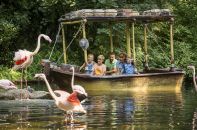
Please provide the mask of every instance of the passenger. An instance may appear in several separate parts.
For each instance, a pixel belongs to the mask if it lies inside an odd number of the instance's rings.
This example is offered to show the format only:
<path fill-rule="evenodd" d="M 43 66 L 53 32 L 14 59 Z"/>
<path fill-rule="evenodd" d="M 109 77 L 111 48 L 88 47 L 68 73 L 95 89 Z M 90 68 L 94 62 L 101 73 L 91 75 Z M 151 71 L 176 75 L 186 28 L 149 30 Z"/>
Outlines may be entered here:
<path fill-rule="evenodd" d="M 81 71 L 84 67 L 85 69 L 85 73 L 88 74 L 92 74 L 93 71 L 93 67 L 95 63 L 94 60 L 94 55 L 92 54 L 88 54 L 87 63 L 85 62 L 80 68 Z"/>
<path fill-rule="evenodd" d="M 117 63 L 117 68 L 118 74 L 124 74 L 125 72 L 124 65 L 126 62 L 127 55 L 124 53 L 120 53 L 119 55 L 119 59 Z"/>
<path fill-rule="evenodd" d="M 126 63 L 124 63 L 124 64 L 125 73 L 123 74 L 136 74 L 137 73 L 134 65 L 133 58 L 132 60 L 129 56 L 128 58 L 127 56 Z"/>
<path fill-rule="evenodd" d="M 115 58 L 115 53 L 111 52 L 109 56 L 109 59 L 106 60 L 105 63 L 107 69 L 106 74 L 109 75 L 115 75 L 117 72 L 117 60 Z"/>
<path fill-rule="evenodd" d="M 104 59 L 105 59 L 103 55 L 99 55 L 97 59 L 97 63 L 95 65 L 94 63 L 93 70 L 93 75 L 97 76 L 101 76 L 105 75 L 106 70 L 106 66 L 107 65 L 103 64 Z"/>

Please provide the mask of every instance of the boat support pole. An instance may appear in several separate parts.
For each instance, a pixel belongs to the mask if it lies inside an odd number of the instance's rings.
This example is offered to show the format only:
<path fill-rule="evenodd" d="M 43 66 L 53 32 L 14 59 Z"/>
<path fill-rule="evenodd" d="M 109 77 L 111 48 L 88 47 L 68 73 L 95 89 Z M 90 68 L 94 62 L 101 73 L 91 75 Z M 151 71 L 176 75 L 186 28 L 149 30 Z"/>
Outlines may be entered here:
<path fill-rule="evenodd" d="M 110 43 L 110 51 L 113 52 L 113 43 L 112 30 L 112 25 L 113 24 L 109 23 L 109 31 Z"/>
<path fill-rule="evenodd" d="M 174 20 L 175 19 L 171 18 L 170 23 L 170 40 L 171 54 L 171 71 L 174 71 L 175 66 L 174 63 L 174 48 L 173 35 L 173 24 Z"/>
<path fill-rule="evenodd" d="M 147 41 L 147 24 L 144 24 L 144 44 L 145 58 L 145 71 L 149 69 L 148 64 L 148 54 Z"/>
<path fill-rule="evenodd" d="M 132 22 L 132 47 L 133 45 L 132 49 L 134 64 L 136 62 L 136 58 L 135 45 L 135 31 L 134 33 L 135 29 L 134 26 L 134 22 Z"/>
<path fill-rule="evenodd" d="M 62 40 L 63 46 L 64 60 L 65 65 L 67 63 L 67 59 L 66 48 L 66 43 L 65 39 L 66 41 L 65 37 L 65 33 L 64 26 L 61 22 L 62 34 Z"/>
<path fill-rule="evenodd" d="M 87 38 L 86 37 L 85 25 L 86 21 L 83 21 L 82 29 L 83 31 L 83 38 Z M 84 49 L 84 59 L 87 64 L 87 51 L 88 50 Z"/>
<path fill-rule="evenodd" d="M 131 56 L 131 51 L 130 38 L 130 24 L 128 21 L 126 24 L 126 36 L 127 50 L 127 54 L 130 58 Z"/>

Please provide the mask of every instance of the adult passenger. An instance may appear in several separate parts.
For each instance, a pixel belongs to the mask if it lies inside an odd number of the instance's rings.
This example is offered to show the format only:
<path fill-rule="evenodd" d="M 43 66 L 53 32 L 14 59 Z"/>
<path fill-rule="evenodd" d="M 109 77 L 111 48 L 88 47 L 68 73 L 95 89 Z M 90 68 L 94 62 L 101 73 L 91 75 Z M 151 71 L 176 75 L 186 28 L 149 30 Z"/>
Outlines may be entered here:
<path fill-rule="evenodd" d="M 128 58 L 127 56 L 126 63 L 124 63 L 124 66 L 123 66 L 125 70 L 125 74 L 136 74 L 137 73 L 137 69 L 135 68 L 133 58 L 132 60 L 129 56 Z"/>
<path fill-rule="evenodd" d="M 105 64 L 107 68 L 106 75 L 115 75 L 117 72 L 117 60 L 115 58 L 115 53 L 111 52 L 109 55 L 109 60 L 108 58 L 105 62 Z"/>
<path fill-rule="evenodd" d="M 118 74 L 124 74 L 125 72 L 124 65 L 126 62 L 127 55 L 125 53 L 121 53 L 120 52 L 119 57 L 117 64 L 117 68 Z"/>

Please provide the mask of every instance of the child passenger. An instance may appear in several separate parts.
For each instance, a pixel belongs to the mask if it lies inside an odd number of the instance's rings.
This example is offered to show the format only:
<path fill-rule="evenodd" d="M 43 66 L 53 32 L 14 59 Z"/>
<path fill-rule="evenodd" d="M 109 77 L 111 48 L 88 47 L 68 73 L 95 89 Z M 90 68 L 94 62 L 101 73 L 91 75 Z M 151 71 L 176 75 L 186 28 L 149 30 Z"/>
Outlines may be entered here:
<path fill-rule="evenodd" d="M 92 54 L 88 54 L 87 63 L 85 62 L 80 68 L 80 70 L 84 68 L 85 68 L 85 73 L 88 74 L 92 74 L 93 70 L 93 67 L 95 63 L 94 60 L 94 55 Z"/>
<path fill-rule="evenodd" d="M 97 59 L 97 63 L 95 65 L 94 63 L 93 70 L 93 75 L 97 76 L 101 76 L 105 75 L 106 69 L 105 63 L 104 65 L 103 63 L 104 59 L 105 59 L 103 55 L 99 55 Z"/>

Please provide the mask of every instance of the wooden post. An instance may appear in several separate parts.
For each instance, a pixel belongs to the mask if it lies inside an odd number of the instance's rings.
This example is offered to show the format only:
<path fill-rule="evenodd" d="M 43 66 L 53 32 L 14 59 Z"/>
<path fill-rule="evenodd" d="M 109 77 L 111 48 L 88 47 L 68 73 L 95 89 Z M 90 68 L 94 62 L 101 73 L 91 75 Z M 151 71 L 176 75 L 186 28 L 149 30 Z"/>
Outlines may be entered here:
<path fill-rule="evenodd" d="M 170 40 L 171 54 L 171 68 L 174 68 L 175 67 L 174 62 L 174 48 L 173 35 L 173 22 L 174 20 L 175 19 L 171 18 L 170 25 Z"/>
<path fill-rule="evenodd" d="M 144 24 L 144 44 L 145 58 L 145 70 L 148 70 L 148 54 L 147 41 L 147 24 Z"/>
<path fill-rule="evenodd" d="M 43 73 L 47 76 L 51 75 L 50 74 L 50 61 L 48 60 L 42 60 L 42 65 L 43 63 L 44 67 Z"/>
<path fill-rule="evenodd" d="M 110 51 L 113 52 L 113 43 L 112 30 L 112 26 L 110 22 L 109 25 L 109 31 L 110 43 Z"/>
<path fill-rule="evenodd" d="M 83 31 L 83 38 L 87 38 L 86 37 L 85 25 L 85 21 L 84 21 L 82 29 Z M 86 63 L 87 61 L 87 50 L 84 50 L 84 59 Z"/>
<path fill-rule="evenodd" d="M 65 25 L 61 24 L 62 30 L 62 40 L 63 46 L 64 60 L 65 65 L 67 63 L 67 59 L 66 48 L 66 42 L 65 35 L 64 26 Z"/>
<path fill-rule="evenodd" d="M 134 64 L 136 62 L 136 58 L 135 45 L 135 33 L 134 22 L 132 22 L 132 49 Z"/>
<path fill-rule="evenodd" d="M 127 55 L 130 56 L 131 56 L 131 51 L 130 38 L 130 23 L 128 21 L 126 24 L 126 36 L 127 50 Z"/>

